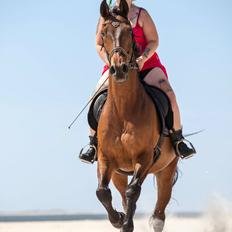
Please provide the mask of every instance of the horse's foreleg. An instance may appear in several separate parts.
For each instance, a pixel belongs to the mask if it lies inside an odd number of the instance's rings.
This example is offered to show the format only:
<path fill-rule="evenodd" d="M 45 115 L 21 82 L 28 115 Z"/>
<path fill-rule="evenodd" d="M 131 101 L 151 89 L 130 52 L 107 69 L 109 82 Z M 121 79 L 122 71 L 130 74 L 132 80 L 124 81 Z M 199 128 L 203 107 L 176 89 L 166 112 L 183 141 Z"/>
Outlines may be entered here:
<path fill-rule="evenodd" d="M 122 199 L 122 203 L 125 213 L 127 209 L 126 196 L 126 191 L 128 183 L 128 177 L 125 175 L 120 174 L 115 172 L 112 176 L 112 180 L 114 185 L 121 195 Z"/>
<path fill-rule="evenodd" d="M 141 185 L 143 182 L 146 176 L 147 172 L 140 164 L 136 164 L 135 169 L 135 171 L 132 179 L 130 183 L 127 188 L 126 192 L 126 196 L 127 206 L 126 214 L 122 229 L 121 228 L 121 232 L 132 232 L 134 229 L 133 218 L 135 213 L 136 207 L 136 203 L 140 195 L 141 191 Z"/>
<path fill-rule="evenodd" d="M 112 171 L 108 165 L 100 160 L 98 162 L 98 190 L 97 188 L 96 194 L 99 200 L 103 205 L 107 211 L 108 213 L 108 217 L 112 225 L 117 228 L 121 228 L 124 220 L 124 214 L 122 213 L 117 212 L 114 208 L 113 210 L 112 202 L 112 198 L 111 191 L 108 186 L 112 175 Z"/>
<path fill-rule="evenodd" d="M 170 200 L 172 191 L 174 177 L 176 170 L 177 166 L 178 158 L 177 158 L 171 163 L 163 170 L 157 174 L 156 174 L 158 193 L 158 197 L 155 209 L 150 221 L 153 228 L 155 232 L 162 232 L 163 230 L 165 219 L 165 209 Z"/>

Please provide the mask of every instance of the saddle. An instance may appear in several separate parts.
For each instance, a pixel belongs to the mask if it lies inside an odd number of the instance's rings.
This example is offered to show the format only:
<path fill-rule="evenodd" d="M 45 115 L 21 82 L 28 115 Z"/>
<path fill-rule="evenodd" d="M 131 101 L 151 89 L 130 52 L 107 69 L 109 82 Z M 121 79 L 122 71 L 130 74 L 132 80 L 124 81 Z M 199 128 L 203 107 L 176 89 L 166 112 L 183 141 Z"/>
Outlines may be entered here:
<path fill-rule="evenodd" d="M 147 94 L 149 95 L 152 100 L 157 111 L 160 123 L 160 134 L 166 136 L 170 135 L 168 131 L 172 129 L 173 127 L 173 113 L 172 111 L 170 102 L 166 94 L 161 90 L 156 87 L 152 86 L 149 85 L 144 82 L 142 82 L 142 83 Z M 94 98 L 90 106 L 88 114 L 88 121 L 89 125 L 93 130 L 97 131 L 98 123 L 101 113 L 107 98 L 107 89 L 102 89 Z"/>

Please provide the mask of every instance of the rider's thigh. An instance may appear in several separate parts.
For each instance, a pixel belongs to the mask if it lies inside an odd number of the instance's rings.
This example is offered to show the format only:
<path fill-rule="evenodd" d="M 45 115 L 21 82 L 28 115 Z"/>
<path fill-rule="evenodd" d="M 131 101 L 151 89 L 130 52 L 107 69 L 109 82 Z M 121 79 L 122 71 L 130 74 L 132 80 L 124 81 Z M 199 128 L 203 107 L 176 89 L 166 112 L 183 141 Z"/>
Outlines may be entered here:
<path fill-rule="evenodd" d="M 166 76 L 162 70 L 161 68 L 157 67 L 155 68 L 154 68 L 148 73 L 144 79 L 145 82 L 150 85 L 155 86 L 159 88 L 161 88 L 160 84 L 165 81 L 166 82 L 168 80 Z"/>
<path fill-rule="evenodd" d="M 148 84 L 159 88 L 165 92 L 169 98 L 171 103 L 173 106 L 173 107 L 177 104 L 176 101 L 176 97 L 174 92 L 166 76 L 162 70 L 163 69 L 157 68 L 155 68 L 151 70 L 144 79 L 144 81 Z"/>
<path fill-rule="evenodd" d="M 109 70 L 105 71 L 104 73 L 100 78 L 96 86 L 95 92 L 96 90 L 96 92 L 101 90 L 106 87 L 108 87 L 108 81 L 109 83 L 108 78 L 109 74 Z"/>

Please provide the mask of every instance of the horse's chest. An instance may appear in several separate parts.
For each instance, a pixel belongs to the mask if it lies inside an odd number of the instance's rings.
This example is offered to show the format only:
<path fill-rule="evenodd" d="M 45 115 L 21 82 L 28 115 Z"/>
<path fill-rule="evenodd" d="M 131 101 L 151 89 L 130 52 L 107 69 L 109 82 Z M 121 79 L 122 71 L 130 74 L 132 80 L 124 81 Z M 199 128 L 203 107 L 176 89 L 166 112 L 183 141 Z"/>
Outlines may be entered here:
<path fill-rule="evenodd" d="M 113 108 L 112 111 L 106 111 L 106 115 L 104 115 L 107 119 L 111 118 L 111 120 L 102 121 L 101 126 L 101 131 L 100 129 L 101 137 L 102 147 L 105 152 L 113 154 L 121 153 L 130 155 L 134 155 L 144 150 L 149 146 L 147 136 L 150 137 L 151 129 L 143 120 L 137 120 L 137 117 L 132 117 L 129 119 L 121 121 L 115 115 L 111 115 L 114 113 Z"/>
<path fill-rule="evenodd" d="M 135 131 L 132 132 L 128 131 L 126 132 L 118 133 L 112 134 L 112 133 L 105 136 L 104 135 L 103 145 L 108 151 L 110 150 L 115 152 L 116 153 L 120 152 L 131 154 L 131 155 L 137 153 L 141 147 L 142 143 L 142 139 L 138 133 L 137 135 Z"/>

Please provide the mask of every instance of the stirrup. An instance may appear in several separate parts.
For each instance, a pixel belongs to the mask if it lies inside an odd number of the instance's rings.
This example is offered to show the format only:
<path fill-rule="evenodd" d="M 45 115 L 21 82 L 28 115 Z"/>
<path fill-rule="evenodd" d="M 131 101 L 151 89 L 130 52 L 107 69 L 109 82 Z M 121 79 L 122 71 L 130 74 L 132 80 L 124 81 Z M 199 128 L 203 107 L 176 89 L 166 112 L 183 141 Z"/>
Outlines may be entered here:
<path fill-rule="evenodd" d="M 88 144 L 82 148 L 79 154 L 79 159 L 83 162 L 89 164 L 93 164 L 96 160 L 97 162 L 97 150 L 96 146 L 89 144 Z M 93 148 L 95 152 L 95 155 L 91 161 L 89 161 L 85 159 L 81 158 L 81 155 L 86 154 L 84 153 L 83 152 L 86 147 L 88 147 L 88 149 L 91 148 Z"/>
<path fill-rule="evenodd" d="M 192 143 L 188 140 L 184 138 L 182 138 L 182 139 L 176 142 L 175 145 L 175 150 L 178 156 L 182 159 L 188 159 L 192 157 L 193 157 L 194 154 L 196 154 L 196 151 Z M 192 153 L 187 155 L 185 155 L 181 154 L 181 153 L 179 149 L 179 144 L 183 142 L 190 150 L 191 148 L 192 149 Z M 187 142 L 190 146 L 190 148 L 188 146 L 185 142 Z"/>

